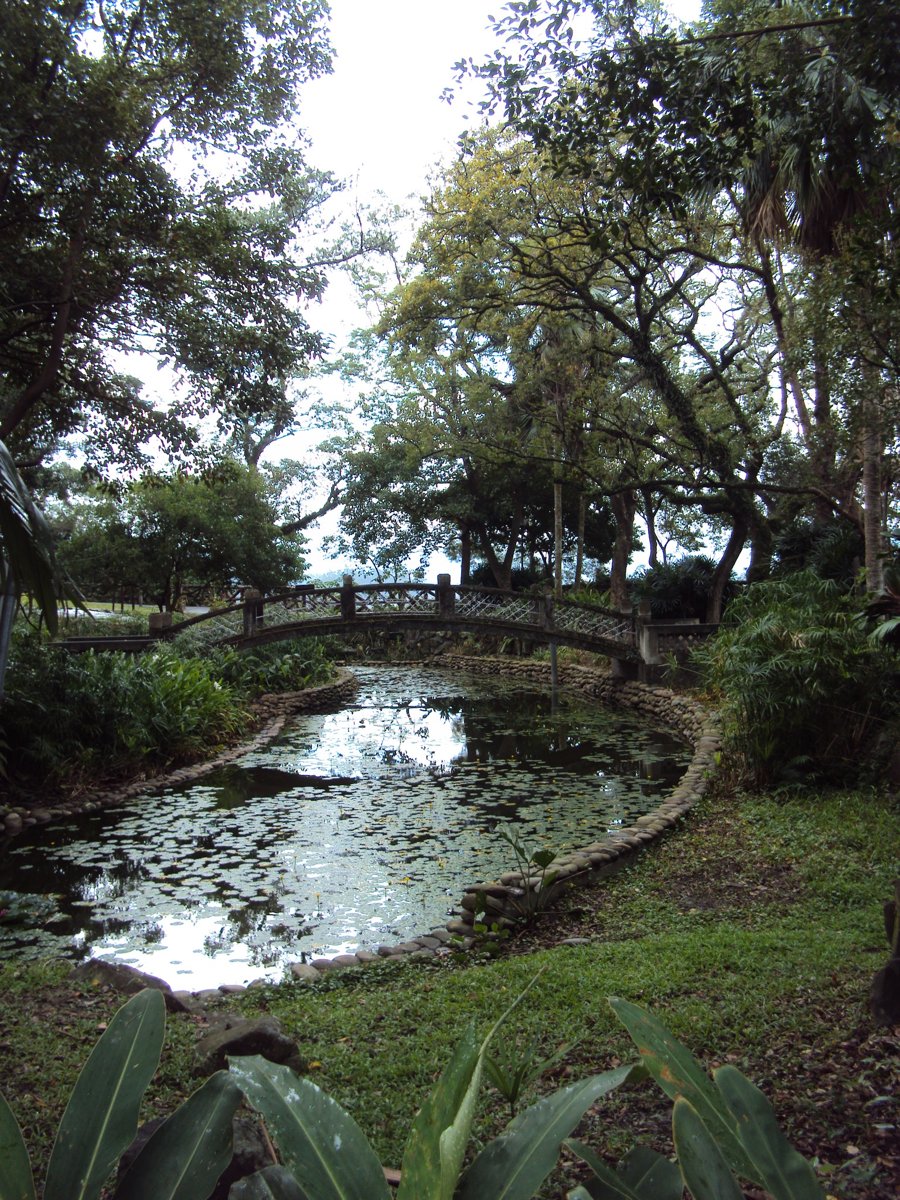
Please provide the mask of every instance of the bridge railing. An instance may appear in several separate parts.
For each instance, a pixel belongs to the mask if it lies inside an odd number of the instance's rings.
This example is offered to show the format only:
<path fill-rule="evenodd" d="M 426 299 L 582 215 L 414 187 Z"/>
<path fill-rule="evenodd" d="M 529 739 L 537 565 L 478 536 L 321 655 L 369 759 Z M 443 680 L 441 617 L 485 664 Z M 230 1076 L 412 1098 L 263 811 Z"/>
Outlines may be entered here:
<path fill-rule="evenodd" d="M 249 589 L 245 594 L 243 603 L 187 621 L 176 628 L 161 630 L 161 635 L 207 644 L 231 638 L 249 637 L 265 628 L 287 625 L 301 625 L 304 621 L 339 620 L 345 624 L 371 616 L 393 614 L 414 616 L 418 614 L 446 619 L 450 623 L 470 620 L 511 624 L 549 634 L 555 630 L 634 645 L 634 623 L 629 616 L 564 600 L 554 601 L 550 593 L 524 593 L 464 585 L 451 585 L 449 575 L 440 575 L 437 583 L 401 583 L 357 584 L 347 575 L 341 587 L 304 587 L 268 597 Z"/>

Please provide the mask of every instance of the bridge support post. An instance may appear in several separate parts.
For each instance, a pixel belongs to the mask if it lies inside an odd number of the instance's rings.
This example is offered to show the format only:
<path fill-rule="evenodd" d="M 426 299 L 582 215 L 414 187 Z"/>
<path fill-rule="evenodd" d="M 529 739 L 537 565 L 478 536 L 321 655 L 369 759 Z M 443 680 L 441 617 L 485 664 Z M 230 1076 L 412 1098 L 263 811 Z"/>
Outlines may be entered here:
<path fill-rule="evenodd" d="M 340 594 L 341 614 L 342 620 L 347 621 L 354 621 L 356 614 L 356 599 L 352 575 L 344 575 Z"/>
<path fill-rule="evenodd" d="M 172 626 L 172 612 L 154 612 L 149 614 L 149 636 L 152 638 L 158 638 L 162 636 L 164 631 Z"/>
<path fill-rule="evenodd" d="M 264 606 L 262 593 L 258 589 L 246 588 L 243 594 L 243 633 L 245 637 L 252 637 L 264 625 Z"/>
<path fill-rule="evenodd" d="M 453 615 L 455 608 L 455 597 L 452 589 L 450 574 L 442 573 L 437 575 L 437 590 L 438 612 L 441 617 L 448 617 Z"/>
<path fill-rule="evenodd" d="M 639 664 L 629 659 L 611 657 L 610 662 L 612 679 L 622 681 L 637 680 L 639 675 Z M 621 620 L 633 621 L 633 614 L 631 610 L 619 610 L 616 614 Z M 637 648 L 640 654 L 640 647 L 639 640 L 636 635 Z"/>

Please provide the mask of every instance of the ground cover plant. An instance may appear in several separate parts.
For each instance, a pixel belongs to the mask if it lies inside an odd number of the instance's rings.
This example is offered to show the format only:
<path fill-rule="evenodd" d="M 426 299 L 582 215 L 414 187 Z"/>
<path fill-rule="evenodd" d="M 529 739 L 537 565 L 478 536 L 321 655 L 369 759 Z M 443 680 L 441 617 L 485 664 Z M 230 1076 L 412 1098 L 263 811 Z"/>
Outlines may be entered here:
<path fill-rule="evenodd" d="M 243 1011 L 277 1014 L 311 1063 L 311 1077 L 355 1116 L 383 1162 L 398 1165 L 409 1124 L 470 1018 L 483 1034 L 541 967 L 546 970 L 495 1042 L 497 1053 L 538 1042 L 548 1054 L 563 1040 L 578 1044 L 522 1097 L 526 1106 L 543 1092 L 630 1061 L 631 1045 L 605 1001 L 612 994 L 653 1009 L 708 1069 L 729 1062 L 763 1089 L 792 1143 L 815 1164 L 827 1192 L 849 1200 L 889 1200 L 900 1183 L 895 1131 L 900 1117 L 892 1090 L 900 1060 L 897 1032 L 875 1026 L 867 1010 L 869 981 L 885 955 L 880 903 L 889 895 L 900 820 L 890 799 L 871 792 L 821 793 L 811 797 L 710 797 L 692 814 L 686 827 L 590 892 L 569 894 L 555 915 L 543 915 L 504 945 L 504 956 L 481 963 L 448 959 L 384 965 L 332 974 L 315 984 L 252 989 L 239 1002 Z M 64 969 L 5 965 L 1 970 L 0 1082 L 24 1129 L 32 1156 L 45 1154 L 79 1065 L 120 998 L 66 982 Z M 589 1112 L 576 1135 L 613 1167 L 637 1141 L 671 1154 L 670 1106 L 648 1085 L 617 1091 Z M 172 1017 L 162 1069 L 148 1094 L 147 1114 L 169 1111 L 194 1088 L 188 1050 L 197 1018 Z M 509 1116 L 507 1100 L 488 1088 L 473 1125 L 476 1146 L 498 1133 Z M 590 1176 L 573 1154 L 567 1153 L 540 1195 L 558 1198 Z M 557 946 L 567 936 L 586 943 Z"/>

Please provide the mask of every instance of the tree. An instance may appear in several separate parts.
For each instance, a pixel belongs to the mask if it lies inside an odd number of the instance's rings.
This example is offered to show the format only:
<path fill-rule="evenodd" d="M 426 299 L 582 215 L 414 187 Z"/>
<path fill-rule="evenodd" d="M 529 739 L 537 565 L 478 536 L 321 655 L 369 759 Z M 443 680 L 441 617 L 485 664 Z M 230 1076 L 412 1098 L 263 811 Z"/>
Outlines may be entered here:
<path fill-rule="evenodd" d="M 284 380 L 323 348 L 303 317 L 302 300 L 321 294 L 326 265 L 360 249 L 343 242 L 316 250 L 297 242 L 337 184 L 306 165 L 296 122 L 300 84 L 330 68 L 323 0 L 238 0 L 221 10 L 201 0 L 66 0 L 59 2 L 5 4 L 0 63 L 4 84 L 0 98 L 0 430 L 20 463 L 40 462 L 66 437 L 82 433 L 89 461 L 141 465 L 141 443 L 158 434 L 174 447 L 191 437 L 184 418 L 227 405 L 243 416 L 281 409 Z M 188 411 L 155 412 L 140 398 L 138 385 L 110 364 L 111 350 L 152 349 L 171 360 L 193 389 Z"/>
<path fill-rule="evenodd" d="M 519 138 L 489 134 L 471 140 L 432 198 L 415 250 L 420 270 L 402 290 L 388 319 L 406 344 L 425 354 L 437 345 L 458 368 L 461 337 L 504 368 L 494 370 L 495 399 L 514 397 L 520 420 L 508 452 L 532 463 L 539 459 L 583 480 L 585 491 L 607 493 L 618 512 L 621 540 L 615 559 L 616 597 L 624 602 L 624 575 L 639 492 L 663 492 L 668 504 L 700 507 L 708 517 L 730 521 L 731 535 L 718 567 L 709 618 L 717 619 L 724 586 L 748 537 L 763 551 L 772 541 L 764 504 L 766 455 L 783 434 L 784 418 L 768 384 L 778 351 L 763 306 L 764 280 L 726 206 L 715 207 L 699 221 L 647 211 L 641 197 L 613 187 L 616 168 L 614 147 L 605 176 L 598 165 L 596 181 L 553 177 L 552 163 Z M 526 422 L 550 435 L 531 443 L 522 436 Z M 584 331 L 568 343 L 559 333 L 567 327 Z"/>
<path fill-rule="evenodd" d="M 106 495 L 83 507 L 70 534 L 59 544 L 59 558 L 87 594 L 111 595 L 140 593 L 152 598 L 162 611 L 176 608 L 187 588 L 213 595 L 230 594 L 239 583 L 270 591 L 293 584 L 303 573 L 302 542 L 297 536 L 285 536 L 280 527 L 277 510 L 259 473 L 227 459 L 197 476 L 180 471 L 168 476 L 150 475 L 127 487 L 121 499 Z"/>
<path fill-rule="evenodd" d="M 658 5 L 597 0 L 529 0 L 510 4 L 496 24 L 505 46 L 477 70 L 489 84 L 488 107 L 502 107 L 513 127 L 551 157 L 556 172 L 601 185 L 645 216 L 663 214 L 690 229 L 713 206 L 730 205 L 753 252 L 779 360 L 783 392 L 806 453 L 803 476 L 819 518 L 839 512 L 867 530 L 870 585 L 878 583 L 877 561 L 885 506 L 883 452 L 896 427 L 897 331 L 896 321 L 897 169 L 896 133 L 898 13 L 888 0 L 767 4 L 712 0 L 701 24 L 686 33 L 671 29 Z M 572 22 L 592 18 L 594 27 L 582 42 L 573 36 Z M 850 329 L 857 344 L 850 360 L 836 352 Z M 849 412 L 857 435 L 851 445 L 840 434 Z"/>

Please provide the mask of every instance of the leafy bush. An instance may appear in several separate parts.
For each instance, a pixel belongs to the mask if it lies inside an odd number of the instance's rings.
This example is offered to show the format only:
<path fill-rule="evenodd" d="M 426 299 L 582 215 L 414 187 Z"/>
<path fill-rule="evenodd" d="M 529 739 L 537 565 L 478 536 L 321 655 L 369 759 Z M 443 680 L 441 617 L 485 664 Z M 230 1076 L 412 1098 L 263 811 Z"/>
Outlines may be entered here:
<path fill-rule="evenodd" d="M 728 752 L 739 755 L 750 779 L 758 786 L 820 778 L 833 782 L 859 777 L 865 751 L 898 710 L 897 659 L 895 652 L 867 638 L 860 617 L 860 603 L 808 570 L 783 580 L 755 584 L 731 605 L 719 636 L 694 654 L 710 685 L 720 694 Z"/>
<path fill-rule="evenodd" d="M 216 679 L 213 664 L 200 659 L 181 659 L 167 646 L 139 657 L 90 651 L 75 655 L 33 637 L 17 637 L 11 650 L 6 699 L 0 711 L 0 739 L 6 746 L 7 777 L 21 784 L 34 777 L 50 783 L 101 767 L 101 774 L 141 759 L 165 763 L 211 747 L 236 734 L 247 722 L 247 712 L 234 690 Z"/>
<path fill-rule="evenodd" d="M 332 673 L 331 648 L 326 639 L 302 638 L 286 642 L 267 643 L 253 649 L 240 651 L 226 647 L 210 652 L 209 659 L 221 679 L 250 698 L 267 693 L 301 690 L 327 681 Z"/>
<path fill-rule="evenodd" d="M 649 1073 L 674 1101 L 673 1126 L 677 1163 L 647 1148 L 634 1149 L 615 1172 L 578 1141 L 566 1143 L 596 1174 L 595 1195 L 622 1200 L 680 1200 L 686 1185 L 697 1200 L 740 1200 L 739 1176 L 767 1190 L 775 1200 L 822 1200 L 823 1194 L 811 1166 L 786 1141 L 764 1096 L 733 1066 L 720 1067 L 711 1082 L 691 1054 L 648 1012 L 619 999 L 612 1006 L 641 1049 L 642 1067 L 623 1066 L 566 1086 L 525 1109 L 463 1169 L 489 1043 L 503 1017 L 479 1045 L 471 1025 L 415 1119 L 403 1155 L 397 1200 L 530 1200 L 553 1168 L 561 1146 L 591 1105 L 618 1086 Z M 243 1095 L 262 1117 L 283 1161 L 233 1184 L 230 1197 L 306 1197 L 310 1200 L 388 1200 L 390 1195 L 381 1164 L 361 1129 L 347 1112 L 309 1080 L 257 1056 L 230 1059 L 230 1072 L 217 1072 L 155 1132 L 116 1187 L 114 1200 L 206 1200 L 230 1159 L 232 1119 Z M 146 989 L 118 1011 L 87 1061 L 63 1116 L 47 1170 L 44 1200 L 99 1200 L 104 1183 L 136 1132 L 140 1100 L 155 1071 L 163 1042 L 164 1004 L 160 993 Z M 0 1195 L 35 1200 L 31 1162 L 12 1111 L 0 1096 Z M 571 1200 L 588 1200 L 588 1190 L 576 1187 Z"/>
<path fill-rule="evenodd" d="M 645 568 L 635 573 L 629 581 L 633 597 L 650 600 L 652 618 L 656 620 L 696 618 L 704 621 L 716 566 L 712 559 L 697 555 Z M 726 602 L 733 596 L 735 588 L 732 583 L 726 587 L 725 598 Z"/>
<path fill-rule="evenodd" d="M 776 537 L 773 549 L 773 577 L 784 577 L 807 570 L 824 579 L 832 580 L 846 590 L 852 586 L 864 560 L 864 541 L 857 527 L 846 520 L 823 522 L 801 516 L 784 528 Z"/>

